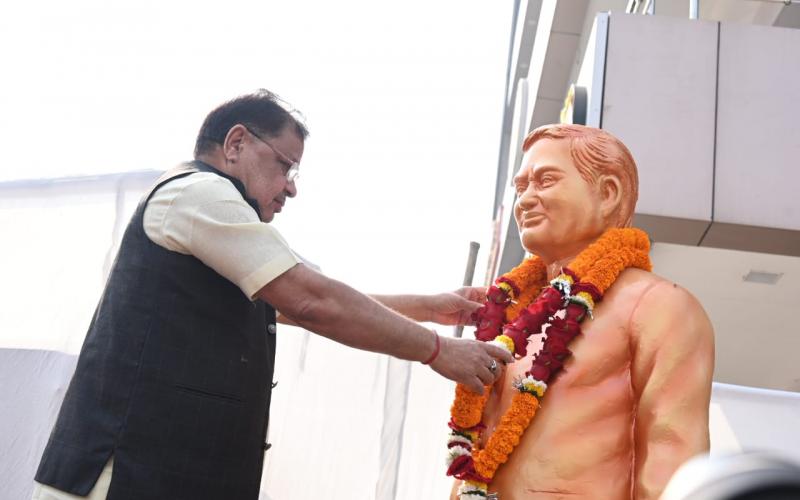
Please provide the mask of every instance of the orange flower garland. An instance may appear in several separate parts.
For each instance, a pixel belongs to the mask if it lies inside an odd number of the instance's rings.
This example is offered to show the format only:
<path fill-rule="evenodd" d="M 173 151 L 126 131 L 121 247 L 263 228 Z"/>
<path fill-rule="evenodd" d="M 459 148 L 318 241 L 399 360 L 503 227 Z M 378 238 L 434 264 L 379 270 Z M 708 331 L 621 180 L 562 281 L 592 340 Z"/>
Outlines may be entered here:
<path fill-rule="evenodd" d="M 507 461 L 509 455 L 518 444 L 524 431 L 528 426 L 539 406 L 539 401 L 537 397 L 527 392 L 518 392 L 514 395 L 511 407 L 508 412 L 504 414 L 496 430 L 489 439 L 486 448 L 479 450 L 475 462 L 476 472 L 482 476 L 489 478 L 493 477 L 494 473 L 501 464 Z"/>
<path fill-rule="evenodd" d="M 513 385 L 518 391 L 514 396 L 510 407 L 483 449 L 478 448 L 482 426 L 481 421 L 490 388 L 486 388 L 483 395 L 475 394 L 459 383 L 451 412 L 448 465 L 448 474 L 464 480 L 458 492 L 461 500 L 484 500 L 488 494 L 488 485 L 500 465 L 505 463 L 533 418 L 550 380 L 555 376 L 571 353 L 566 346 L 580 331 L 579 323 L 588 315 L 624 269 L 631 267 L 650 270 L 649 241 L 647 234 L 637 228 L 609 229 L 585 250 L 546 287 L 546 267 L 539 257 L 532 257 L 496 280 L 496 285 L 487 290 L 487 303 L 472 316 L 477 325 L 476 336 L 479 340 L 489 341 L 520 357 L 525 356 L 527 339 L 531 335 L 541 333 L 543 325 L 548 324 L 544 346 L 536 356 L 525 378 L 515 381 Z M 557 311 L 563 311 L 564 315 L 556 316 Z"/>
<path fill-rule="evenodd" d="M 456 388 L 456 397 L 454 401 L 452 410 L 454 422 L 461 428 L 466 429 L 477 426 L 481 422 L 483 409 L 489 396 L 489 390 L 485 390 L 482 395 L 475 393 L 462 384 L 458 384 Z"/>

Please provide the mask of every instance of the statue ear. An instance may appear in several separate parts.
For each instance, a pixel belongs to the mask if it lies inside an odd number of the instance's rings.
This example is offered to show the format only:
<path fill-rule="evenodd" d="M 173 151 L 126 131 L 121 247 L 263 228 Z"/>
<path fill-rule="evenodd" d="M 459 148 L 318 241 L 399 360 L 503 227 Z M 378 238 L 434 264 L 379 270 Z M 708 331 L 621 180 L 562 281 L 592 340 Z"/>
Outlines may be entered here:
<path fill-rule="evenodd" d="M 615 225 L 618 221 L 613 221 L 609 220 L 612 216 L 618 212 L 623 200 L 623 196 L 621 182 L 616 176 L 608 175 L 602 175 L 598 180 L 599 192 L 601 200 L 601 204 L 600 208 L 603 219 Z"/>

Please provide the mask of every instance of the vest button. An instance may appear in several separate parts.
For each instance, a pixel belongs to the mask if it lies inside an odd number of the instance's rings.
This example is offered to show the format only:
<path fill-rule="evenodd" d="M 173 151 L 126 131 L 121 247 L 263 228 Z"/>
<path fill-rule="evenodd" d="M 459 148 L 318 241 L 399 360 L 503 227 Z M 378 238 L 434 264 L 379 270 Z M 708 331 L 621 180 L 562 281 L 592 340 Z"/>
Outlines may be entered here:
<path fill-rule="evenodd" d="M 269 334 L 273 334 L 273 336 L 276 332 L 276 325 L 274 324 L 268 324 L 267 326 L 267 330 Z"/>
<path fill-rule="evenodd" d="M 272 444 L 266 442 L 262 444 L 263 451 L 265 451 L 269 450 L 272 446 Z"/>

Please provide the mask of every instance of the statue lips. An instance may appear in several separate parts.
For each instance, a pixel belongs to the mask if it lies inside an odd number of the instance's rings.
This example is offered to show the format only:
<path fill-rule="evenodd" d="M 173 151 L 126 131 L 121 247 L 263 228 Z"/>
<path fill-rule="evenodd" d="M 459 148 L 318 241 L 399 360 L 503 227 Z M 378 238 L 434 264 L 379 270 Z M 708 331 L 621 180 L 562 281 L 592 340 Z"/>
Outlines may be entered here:
<path fill-rule="evenodd" d="M 523 213 L 523 221 L 522 226 L 526 228 L 534 226 L 539 224 L 545 217 L 545 215 L 541 213 Z"/>

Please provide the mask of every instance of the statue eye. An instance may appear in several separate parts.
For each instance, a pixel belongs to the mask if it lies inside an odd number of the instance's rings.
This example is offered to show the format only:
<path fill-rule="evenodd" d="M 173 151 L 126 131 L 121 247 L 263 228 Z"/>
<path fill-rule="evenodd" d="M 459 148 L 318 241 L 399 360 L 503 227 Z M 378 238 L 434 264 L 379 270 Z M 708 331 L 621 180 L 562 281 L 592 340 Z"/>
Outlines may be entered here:
<path fill-rule="evenodd" d="M 539 180 L 539 185 L 542 187 L 548 187 L 555 183 L 556 180 L 554 176 L 545 174 Z"/>

